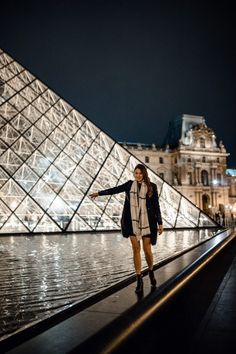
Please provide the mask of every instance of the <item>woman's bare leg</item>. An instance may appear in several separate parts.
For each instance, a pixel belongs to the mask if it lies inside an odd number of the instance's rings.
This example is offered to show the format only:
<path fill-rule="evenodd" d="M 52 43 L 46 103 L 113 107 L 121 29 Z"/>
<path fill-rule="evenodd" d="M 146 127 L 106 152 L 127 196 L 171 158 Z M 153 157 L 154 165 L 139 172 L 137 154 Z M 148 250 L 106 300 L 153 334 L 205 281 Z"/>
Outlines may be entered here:
<path fill-rule="evenodd" d="M 140 241 L 137 240 L 136 236 L 130 236 L 130 238 L 132 246 L 133 252 L 133 256 L 134 266 L 136 274 L 141 274 L 141 250 Z"/>
<path fill-rule="evenodd" d="M 143 244 L 143 248 L 145 256 L 146 261 L 149 269 L 152 270 L 153 268 L 153 255 L 152 250 L 151 239 L 148 237 L 143 237 L 142 240 Z"/>
<path fill-rule="evenodd" d="M 152 250 L 151 239 L 148 237 L 143 237 L 142 239 L 143 243 L 143 247 L 145 255 L 145 258 L 149 269 L 148 271 L 151 284 L 151 285 L 153 288 L 156 287 L 156 282 L 157 284 L 155 277 L 153 269 L 153 255 Z"/>

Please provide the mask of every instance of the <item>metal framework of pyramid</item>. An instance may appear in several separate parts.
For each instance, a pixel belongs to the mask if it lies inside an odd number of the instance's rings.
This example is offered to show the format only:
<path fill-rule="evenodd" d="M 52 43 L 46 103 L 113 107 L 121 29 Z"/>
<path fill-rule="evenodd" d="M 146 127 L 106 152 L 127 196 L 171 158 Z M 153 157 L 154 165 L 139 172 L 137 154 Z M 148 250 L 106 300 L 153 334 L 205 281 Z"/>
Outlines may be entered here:
<path fill-rule="evenodd" d="M 7 54 L 0 49 L 0 233 L 59 232 L 68 231 L 111 230 L 120 230 L 120 220 L 124 198 L 123 194 L 98 198 L 94 200 L 88 197 L 90 192 L 112 187 L 133 178 L 133 169 L 140 161 L 102 131 Z M 152 182 L 157 183 L 164 226 L 165 228 L 196 227 L 209 227 L 217 225 L 210 218 L 152 171 L 148 170 Z"/>

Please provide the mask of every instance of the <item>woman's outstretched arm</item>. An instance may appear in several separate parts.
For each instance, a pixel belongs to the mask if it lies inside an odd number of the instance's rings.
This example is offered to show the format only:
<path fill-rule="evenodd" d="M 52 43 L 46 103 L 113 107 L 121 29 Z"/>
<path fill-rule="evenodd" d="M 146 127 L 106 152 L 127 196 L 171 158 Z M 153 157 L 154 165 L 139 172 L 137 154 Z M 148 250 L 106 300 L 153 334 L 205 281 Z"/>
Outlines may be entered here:
<path fill-rule="evenodd" d="M 132 183 L 132 181 L 127 181 L 127 182 L 121 185 L 111 188 L 97 192 L 93 193 L 89 195 L 92 199 L 94 199 L 98 196 L 109 195 L 117 194 L 119 193 L 126 192 L 128 189 L 130 183 Z"/>

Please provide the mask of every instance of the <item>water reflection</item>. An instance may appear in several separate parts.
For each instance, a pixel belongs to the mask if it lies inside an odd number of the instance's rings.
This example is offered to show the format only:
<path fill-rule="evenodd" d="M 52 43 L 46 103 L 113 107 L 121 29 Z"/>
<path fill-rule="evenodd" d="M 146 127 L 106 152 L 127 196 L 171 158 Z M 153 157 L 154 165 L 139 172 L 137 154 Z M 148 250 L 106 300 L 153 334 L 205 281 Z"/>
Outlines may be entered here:
<path fill-rule="evenodd" d="M 129 240 L 124 238 L 118 233 L 99 233 L 95 234 L 82 234 L 30 236 L 18 236 L 0 237 L 0 297 L 1 301 L 0 322 L 0 339 L 31 323 L 45 318 L 60 310 L 64 309 L 74 302 L 80 301 L 124 279 L 133 273 L 133 264 L 131 248 Z M 157 245 L 153 247 L 154 255 L 154 262 L 158 263 L 213 236 L 217 232 L 210 230 L 183 230 L 163 232 L 158 238 Z M 144 255 L 142 253 L 143 266 L 145 267 Z"/>

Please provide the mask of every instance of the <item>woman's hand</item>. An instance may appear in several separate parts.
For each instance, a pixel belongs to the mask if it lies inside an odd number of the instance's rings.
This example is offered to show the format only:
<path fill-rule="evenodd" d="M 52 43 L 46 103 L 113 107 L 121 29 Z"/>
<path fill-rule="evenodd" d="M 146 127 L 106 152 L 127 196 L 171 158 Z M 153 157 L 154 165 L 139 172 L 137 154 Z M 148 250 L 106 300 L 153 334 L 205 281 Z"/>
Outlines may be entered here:
<path fill-rule="evenodd" d="M 163 230 L 163 225 L 159 225 L 158 229 L 158 233 L 159 235 L 162 234 Z"/>
<path fill-rule="evenodd" d="M 99 195 L 98 192 L 96 192 L 89 195 L 89 198 L 90 196 L 93 200 L 94 199 Z"/>

